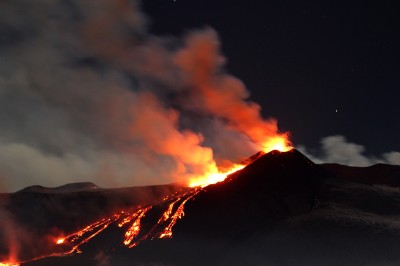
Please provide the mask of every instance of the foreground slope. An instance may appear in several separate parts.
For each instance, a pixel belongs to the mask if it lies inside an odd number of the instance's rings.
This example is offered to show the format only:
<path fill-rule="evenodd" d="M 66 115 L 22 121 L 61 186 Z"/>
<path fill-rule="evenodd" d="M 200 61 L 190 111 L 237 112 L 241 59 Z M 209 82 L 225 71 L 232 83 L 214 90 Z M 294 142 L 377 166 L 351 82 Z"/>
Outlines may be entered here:
<path fill-rule="evenodd" d="M 7 261 L 10 253 L 20 261 L 24 261 L 54 253 L 54 242 L 57 236 L 77 230 L 104 217 L 111 215 L 116 211 L 139 206 L 160 203 L 164 197 L 186 189 L 174 184 L 168 185 L 106 189 L 100 188 L 91 183 L 76 183 L 54 188 L 49 188 L 37 186 L 28 187 L 15 193 L 5 194 L 0 194 L 0 262 Z"/>
<path fill-rule="evenodd" d="M 261 156 L 242 170 L 230 176 L 224 182 L 206 187 L 185 205 L 185 216 L 174 225 L 172 239 L 147 240 L 132 249 L 119 245 L 124 235 L 117 226 L 112 226 L 81 248 L 84 253 L 71 256 L 41 259 L 27 264 L 32 265 L 113 265 L 274 265 L 395 265 L 400 261 L 400 255 L 397 247 L 400 242 L 400 189 L 393 180 L 400 179 L 400 167 L 386 166 L 392 170 L 381 171 L 381 177 L 365 178 L 365 173 L 369 173 L 368 168 L 349 168 L 340 166 L 318 165 L 313 163 L 296 150 L 284 153 L 272 152 Z M 157 219 L 157 211 L 163 210 L 164 206 L 160 202 L 143 220 L 143 228 L 151 228 Z M 385 177 L 383 173 L 390 173 L 390 177 Z"/>

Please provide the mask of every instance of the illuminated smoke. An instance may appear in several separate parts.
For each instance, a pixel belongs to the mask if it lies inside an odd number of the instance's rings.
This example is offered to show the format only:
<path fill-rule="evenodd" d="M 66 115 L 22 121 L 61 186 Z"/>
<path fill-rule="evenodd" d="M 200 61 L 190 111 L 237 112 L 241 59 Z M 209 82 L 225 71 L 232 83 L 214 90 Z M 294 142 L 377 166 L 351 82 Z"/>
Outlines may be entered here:
<path fill-rule="evenodd" d="M 227 126 L 244 134 L 259 146 L 263 144 L 268 138 L 277 136 L 278 130 L 277 121 L 271 118 L 267 120 L 263 119 L 260 114 L 261 107 L 257 104 L 247 100 L 249 93 L 246 89 L 242 81 L 231 75 L 223 71 L 225 59 L 220 55 L 220 44 L 216 32 L 208 28 L 207 30 L 195 32 L 186 37 L 184 48 L 176 54 L 175 61 L 180 69 L 184 79 L 190 91 L 190 101 L 183 103 L 186 108 L 196 111 L 205 112 L 205 113 L 227 121 Z"/>
<path fill-rule="evenodd" d="M 175 173 L 175 178 L 184 178 L 186 173 L 191 172 L 194 174 L 201 174 L 205 172 L 210 164 L 214 164 L 212 149 L 200 146 L 203 139 L 201 135 L 193 133 L 192 131 L 178 130 L 179 117 L 179 113 L 173 109 L 167 110 L 162 108 L 155 97 L 149 93 L 138 95 L 137 101 L 133 107 L 132 114 L 135 120 L 131 125 L 129 129 L 132 138 L 146 144 L 147 147 L 154 153 L 171 157 L 177 164 L 178 173 Z"/>
<path fill-rule="evenodd" d="M 184 181 L 187 177 L 217 171 L 218 165 L 239 161 L 262 149 L 266 151 L 281 146 L 276 119 L 263 119 L 260 115 L 260 106 L 248 100 L 249 93 L 242 82 L 224 70 L 225 60 L 221 53 L 217 33 L 211 29 L 192 31 L 183 38 L 165 38 L 151 34 L 146 28 L 150 21 L 141 12 L 137 1 L 114 0 L 66 1 L 41 1 L 29 2 L 18 0 L 0 2 L 0 21 L 3 45 L 0 51 L 0 113 L 5 114 L 0 125 L 0 173 L 8 190 L 14 191 L 28 185 L 56 186 L 71 182 L 90 181 L 105 187 L 157 184 Z M 273 145 L 265 143 L 275 137 Z"/>

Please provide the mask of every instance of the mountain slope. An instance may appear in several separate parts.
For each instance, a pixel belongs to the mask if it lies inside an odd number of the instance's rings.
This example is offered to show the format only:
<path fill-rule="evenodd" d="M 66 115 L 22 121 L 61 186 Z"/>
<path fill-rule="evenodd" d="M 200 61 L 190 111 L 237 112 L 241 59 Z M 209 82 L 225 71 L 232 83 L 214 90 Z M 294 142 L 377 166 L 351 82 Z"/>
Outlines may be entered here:
<path fill-rule="evenodd" d="M 158 239 L 142 241 L 139 245 L 129 249 L 121 244 L 125 233 L 113 223 L 103 232 L 81 247 L 83 253 L 71 256 L 47 258 L 25 264 L 27 265 L 125 265 L 300 265 L 396 265 L 400 258 L 396 247 L 400 241 L 400 190 L 393 181 L 377 185 L 365 177 L 365 173 L 370 173 L 367 168 L 348 168 L 339 166 L 342 170 L 333 171 L 330 166 L 314 164 L 299 152 L 294 150 L 284 153 L 275 151 L 261 156 L 256 156 L 254 161 L 242 170 L 230 175 L 226 181 L 206 187 L 185 204 L 185 216 L 172 228 L 173 234 L 172 239 Z M 153 201 L 152 209 L 143 217 L 140 237 L 151 229 L 168 206 L 168 202 Z M 379 180 L 386 180 L 382 173 L 388 173 L 390 180 L 397 180 L 392 170 L 385 170 L 386 166 L 379 166 L 381 175 Z M 91 202 L 95 202 L 99 195 L 90 191 Z M 51 198 L 55 195 L 46 195 Z"/>

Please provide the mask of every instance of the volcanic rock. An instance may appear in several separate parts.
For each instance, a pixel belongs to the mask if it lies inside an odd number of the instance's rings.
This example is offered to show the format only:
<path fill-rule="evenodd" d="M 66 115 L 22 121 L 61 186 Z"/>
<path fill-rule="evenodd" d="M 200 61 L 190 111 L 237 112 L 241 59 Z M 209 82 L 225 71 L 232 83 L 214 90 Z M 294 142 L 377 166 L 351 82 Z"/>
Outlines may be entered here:
<path fill-rule="evenodd" d="M 316 165 L 296 150 L 283 153 L 276 151 L 266 154 L 259 154 L 251 159 L 247 167 L 231 175 L 223 182 L 208 186 L 185 204 L 185 216 L 174 225 L 172 239 L 149 239 L 130 249 L 120 245 L 124 233 L 114 224 L 82 248 L 83 253 L 71 256 L 47 258 L 28 263 L 26 265 L 99 265 L 106 262 L 110 265 L 396 265 L 400 258 L 397 248 L 400 241 L 400 226 L 398 220 L 400 216 L 400 189 L 398 185 L 398 167 L 387 165 L 380 165 L 364 168 L 358 168 L 335 165 Z M 121 202 L 121 196 L 112 190 L 95 189 L 85 192 L 65 193 L 57 200 L 60 204 L 73 194 L 76 201 L 87 200 L 92 204 L 100 199 L 107 201 Z M 151 202 L 146 197 L 144 201 L 153 204 L 153 209 L 143 218 L 143 230 L 151 228 L 165 209 L 165 203 L 160 203 L 161 195 L 178 190 L 171 187 L 156 193 L 159 197 Z M 61 196 L 56 193 L 35 193 L 43 196 L 31 199 L 39 205 Z M 7 209 L 12 213 L 23 206 L 24 202 L 13 199 Z M 130 201 L 123 197 L 124 206 L 138 204 L 139 199 Z M 51 206 L 41 211 L 44 217 L 51 216 Z M 108 205 L 107 212 L 112 210 L 112 205 Z M 20 193 L 8 197 L 21 197 Z M 159 191 L 160 188 L 143 189 Z M 23 224 L 30 222 L 18 220 Z M 78 220 L 83 217 L 73 216 Z"/>

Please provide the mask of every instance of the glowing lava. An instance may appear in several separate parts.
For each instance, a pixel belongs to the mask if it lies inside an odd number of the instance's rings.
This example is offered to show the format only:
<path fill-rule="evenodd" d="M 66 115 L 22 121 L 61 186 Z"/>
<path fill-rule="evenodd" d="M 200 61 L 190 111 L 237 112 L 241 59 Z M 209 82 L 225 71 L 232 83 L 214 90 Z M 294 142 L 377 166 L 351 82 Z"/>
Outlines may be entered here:
<path fill-rule="evenodd" d="M 239 164 L 235 164 L 227 170 L 225 171 L 219 171 L 215 165 L 215 167 L 214 171 L 211 171 L 202 176 L 198 177 L 192 178 L 189 183 L 189 187 L 205 187 L 211 184 L 213 184 L 224 181 L 228 175 L 229 175 L 244 168 L 247 165 Z"/>
<path fill-rule="evenodd" d="M 19 263 L 7 262 L 0 262 L 0 266 L 19 266 L 20 264 Z"/>
<path fill-rule="evenodd" d="M 118 211 L 109 217 L 105 217 L 75 232 L 61 236 L 53 240 L 53 245 L 58 246 L 52 253 L 41 257 L 32 259 L 35 260 L 50 256 L 60 256 L 75 253 L 80 253 L 80 247 L 88 242 L 113 224 L 125 231 L 121 244 L 129 248 L 133 248 L 146 239 L 167 238 L 172 238 L 172 230 L 178 220 L 184 216 L 184 210 L 185 204 L 203 190 L 203 188 L 209 185 L 224 181 L 229 175 L 244 168 L 250 161 L 245 162 L 241 164 L 234 164 L 225 171 L 219 171 L 214 160 L 206 167 L 206 172 L 203 176 L 194 177 L 189 180 L 189 187 L 183 192 L 177 192 L 171 195 L 164 197 L 163 201 L 155 209 L 153 205 L 142 206 L 129 210 L 124 210 Z M 261 154 L 276 150 L 284 152 L 292 149 L 287 133 L 270 138 L 261 145 L 262 149 Z M 152 227 L 146 226 L 142 229 L 143 220 L 151 211 L 150 219 L 155 219 Z M 13 262 L 0 262 L 0 266 L 16 266 L 21 264 Z"/>
<path fill-rule="evenodd" d="M 171 238 L 172 236 L 172 229 L 175 224 L 176 224 L 177 220 L 182 218 L 184 215 L 184 207 L 185 203 L 196 195 L 199 191 L 200 190 L 195 190 L 191 193 L 181 202 L 179 206 L 173 215 L 171 211 L 169 211 L 173 209 L 173 205 L 177 202 L 176 201 L 172 203 L 168 209 L 164 214 L 163 218 L 166 222 L 169 218 L 169 223 L 165 226 L 163 231 L 157 236 L 160 238 Z"/>
<path fill-rule="evenodd" d="M 127 231 L 126 230 L 124 244 L 125 245 L 131 248 L 132 247 L 136 246 L 137 244 L 136 242 L 132 243 L 131 243 L 138 235 L 141 229 L 141 220 L 145 215 L 151 208 L 151 206 L 143 209 L 139 209 L 139 211 L 133 214 L 134 218 L 132 219 L 135 219 L 133 223 Z"/>
<path fill-rule="evenodd" d="M 19 266 L 22 265 L 18 262 L 17 261 L 16 257 L 15 257 L 12 255 L 10 255 L 7 260 L 7 261 L 0 262 L 0 266 Z"/>
<path fill-rule="evenodd" d="M 286 134 L 278 135 L 274 137 L 271 137 L 260 145 L 263 152 L 267 153 L 274 150 L 277 150 L 281 152 L 285 152 L 289 151 L 293 149 L 291 142 L 289 141 L 289 137 L 287 133 Z"/>
<path fill-rule="evenodd" d="M 243 164 L 233 164 L 228 170 L 222 171 L 218 170 L 218 169 L 214 162 L 207 168 L 209 169 L 204 175 L 192 178 L 189 182 L 189 187 L 205 187 L 209 185 L 224 181 L 228 175 L 229 175 L 244 168 L 247 165 Z M 271 151 L 276 150 L 283 152 L 289 151 L 293 148 L 291 142 L 289 141 L 289 137 L 287 133 L 271 137 L 270 136 L 267 140 L 260 144 L 261 148 L 264 153 L 267 153 Z"/>

